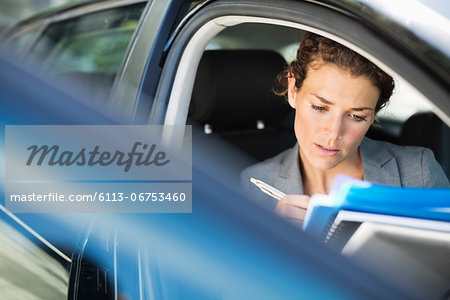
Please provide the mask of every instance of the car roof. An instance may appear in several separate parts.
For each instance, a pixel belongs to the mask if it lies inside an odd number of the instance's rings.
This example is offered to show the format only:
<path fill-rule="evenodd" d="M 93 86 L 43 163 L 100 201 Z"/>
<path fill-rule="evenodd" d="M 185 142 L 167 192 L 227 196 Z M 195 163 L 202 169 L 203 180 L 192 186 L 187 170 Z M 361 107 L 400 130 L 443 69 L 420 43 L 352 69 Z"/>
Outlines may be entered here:
<path fill-rule="evenodd" d="M 374 24 L 382 27 L 386 27 L 395 24 L 408 29 L 422 39 L 437 47 L 448 56 L 450 56 L 450 47 L 439 46 L 443 44 L 441 38 L 444 38 L 444 44 L 448 46 L 450 42 L 450 38 L 448 34 L 448 27 L 441 27 L 450 23 L 444 14 L 446 10 L 437 12 L 439 11 L 434 10 L 439 8 L 436 3 L 440 3 L 450 9 L 450 3 L 440 0 L 429 3 L 422 0 L 412 0 L 408 1 L 408 14 L 403 11 L 398 11 L 399 6 L 392 6 L 396 4 L 389 0 L 348 0 L 344 1 L 340 0 L 317 0 L 316 3 L 328 6 L 335 9 L 343 9 Z M 149 0 L 119 0 L 115 1 L 107 0 L 82 0 L 76 2 L 53 7 L 39 12 L 32 16 L 17 23 L 20 26 L 83 7 L 94 5 L 104 5 L 114 3 L 124 3 L 146 2 Z M 436 43 L 436 31 L 439 33 L 447 33 L 443 36 L 439 36 L 440 43 Z M 206 2 L 212 2 L 215 0 L 208 0 Z M 157 0 L 160 1 L 171 1 L 169 0 Z M 184 0 L 174 0 L 177 1 L 186 1 Z M 410 21 L 414 18 L 414 22 Z M 197 2 L 193 0 L 190 2 Z"/>
<path fill-rule="evenodd" d="M 437 6 L 433 6 L 422 0 L 414 0 L 408 1 L 408 11 L 404 10 L 405 2 L 401 1 L 379 0 L 348 0 L 344 1 L 338 0 L 321 0 L 320 2 L 342 9 L 362 19 L 374 30 L 390 38 L 392 42 L 406 49 L 412 54 L 419 57 L 444 79 L 446 83 L 450 82 L 450 22 L 442 13 L 435 10 Z M 441 3 L 450 9 L 450 3 L 442 0 L 439 0 L 435 3 Z"/>

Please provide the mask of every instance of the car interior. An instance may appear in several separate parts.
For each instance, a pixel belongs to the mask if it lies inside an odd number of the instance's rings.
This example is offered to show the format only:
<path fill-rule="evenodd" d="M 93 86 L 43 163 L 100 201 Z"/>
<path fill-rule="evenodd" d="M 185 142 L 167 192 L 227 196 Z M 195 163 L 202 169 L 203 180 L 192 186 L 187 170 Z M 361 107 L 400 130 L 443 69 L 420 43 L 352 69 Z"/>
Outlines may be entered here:
<path fill-rule="evenodd" d="M 282 71 L 286 65 L 284 58 L 278 53 L 271 50 L 213 50 L 205 52 L 200 63 L 191 101 L 189 115 L 191 120 L 204 127 L 205 133 L 213 133 L 218 135 L 246 152 L 250 153 L 260 160 L 270 157 L 286 149 L 295 143 L 292 122 L 292 111 L 283 97 L 275 95 L 272 88 L 278 73 Z"/>
<path fill-rule="evenodd" d="M 296 141 L 293 130 L 294 112 L 283 97 L 275 94 L 277 76 L 295 56 L 298 45 L 305 31 L 297 29 L 268 24 L 244 23 L 226 28 L 211 40 L 205 49 L 198 68 L 189 109 L 188 123 L 203 128 L 204 135 L 214 135 L 222 138 L 259 161 L 269 158 L 294 145 Z M 395 78 L 396 88 L 389 104 L 380 111 L 374 124 L 366 135 L 373 139 L 386 141 L 401 145 L 409 145 L 424 146 L 430 148 L 450 178 L 450 163 L 448 154 L 450 150 L 450 128 L 436 115 L 430 102 L 401 78 Z"/>

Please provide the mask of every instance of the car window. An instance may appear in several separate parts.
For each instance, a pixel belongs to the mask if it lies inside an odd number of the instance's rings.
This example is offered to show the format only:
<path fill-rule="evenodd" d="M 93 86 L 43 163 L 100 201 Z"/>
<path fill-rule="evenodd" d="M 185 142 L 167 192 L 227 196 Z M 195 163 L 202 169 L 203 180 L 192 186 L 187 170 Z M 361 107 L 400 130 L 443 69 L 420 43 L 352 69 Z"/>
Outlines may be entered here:
<path fill-rule="evenodd" d="M 210 41 L 206 47 L 206 50 L 258 49 L 269 49 L 280 53 L 288 64 L 295 59 L 298 46 L 303 36 L 304 31 L 292 28 L 267 24 L 244 23 L 224 29 Z M 396 87 L 390 102 L 385 108 L 381 110 L 378 116 L 381 122 L 397 124 L 394 131 L 390 126 L 389 130 L 393 130 L 392 134 L 397 136 L 400 134 L 401 126 L 406 120 L 414 114 L 420 112 L 431 112 L 433 108 L 432 104 L 418 91 L 406 81 L 400 77 L 395 77 Z"/>
<path fill-rule="evenodd" d="M 115 77 L 121 64 L 129 43 L 135 30 L 144 7 L 143 4 L 131 6 L 94 13 L 50 25 L 45 31 L 30 53 L 29 59 L 38 65 L 45 74 L 57 75 L 59 79 L 80 84 L 95 93 L 96 98 L 107 99 Z"/>
<path fill-rule="evenodd" d="M 433 106 L 427 98 L 425 97 L 410 84 L 401 78 L 398 77 L 394 78 L 396 86 L 390 101 L 378 114 L 378 119 L 382 122 L 393 122 L 397 124 L 397 130 L 391 133 L 397 136 L 400 134 L 401 126 L 413 115 L 420 112 L 433 112 Z"/>
<path fill-rule="evenodd" d="M 207 40 L 201 50 L 200 61 L 187 116 L 187 124 L 198 125 L 203 128 L 205 134 L 218 136 L 260 161 L 270 157 L 293 145 L 292 123 L 293 119 L 292 113 L 276 104 L 267 107 L 266 111 L 257 116 L 259 110 L 264 110 L 263 99 L 271 90 L 265 86 L 259 87 L 259 83 L 249 84 L 252 78 L 262 77 L 263 70 L 242 76 L 247 69 L 238 64 L 236 70 L 231 70 L 234 59 L 230 59 L 226 65 L 221 65 L 224 60 L 217 58 L 215 62 L 208 61 L 205 65 L 202 61 L 208 53 L 222 51 L 223 55 L 238 50 L 268 50 L 282 56 L 287 64 L 292 58 L 305 30 L 268 22 L 237 22 L 233 19 L 230 26 L 214 29 L 218 32 Z M 397 84 L 390 104 L 379 114 L 377 123 L 368 132 L 368 137 L 403 145 L 425 146 L 431 149 L 447 174 L 450 174 L 450 164 L 448 160 L 449 128 L 439 117 L 438 111 L 426 97 L 397 73 L 389 71 Z M 186 106 L 180 103 L 185 96 L 179 94 L 178 90 L 186 92 L 186 86 L 190 79 L 177 72 L 173 89 L 169 99 L 168 112 L 165 119 L 168 125 L 186 120 L 186 115 L 180 113 Z M 269 64 L 264 58 L 249 67 Z M 196 55 L 192 52 L 188 54 L 190 62 L 197 60 Z M 177 86 L 178 77 L 184 84 L 182 88 Z M 274 71 L 272 83 L 276 81 L 277 72 Z M 220 77 L 217 81 L 210 80 L 213 76 Z M 264 88 L 265 94 L 257 94 Z M 370 54 L 361 53 L 366 56 L 371 59 Z M 220 68 L 221 72 L 214 71 Z M 379 61 L 383 67 L 383 61 Z M 224 71 L 230 69 L 229 73 Z M 240 80 L 235 79 L 241 76 Z"/>
<path fill-rule="evenodd" d="M 298 29 L 268 24 L 245 23 L 234 26 L 228 27 L 222 31 L 211 40 L 206 47 L 205 51 L 222 50 L 253 49 L 262 49 L 274 51 L 278 53 L 289 63 L 295 59 L 297 48 L 305 32 Z M 401 133 L 403 124 L 413 115 L 420 112 L 433 112 L 433 106 L 426 97 L 425 97 L 406 81 L 400 77 L 395 77 L 396 87 L 391 100 L 386 107 L 382 109 L 378 115 L 378 121 L 377 125 L 378 131 L 382 131 L 391 139 L 398 139 Z"/>
<path fill-rule="evenodd" d="M 18 57 L 22 56 L 24 53 L 30 46 L 33 41 L 36 37 L 37 33 L 40 29 L 40 27 L 38 27 L 18 34 L 13 36 L 14 37 L 10 38 L 6 45 L 2 45 L 8 48 L 5 50 L 9 51 Z"/>
<path fill-rule="evenodd" d="M 12 48 L 21 49 L 29 44 L 35 34 L 35 32 L 28 32 L 24 34 L 23 34 L 12 40 Z"/>
<path fill-rule="evenodd" d="M 304 31 L 292 28 L 268 24 L 244 23 L 224 29 L 210 41 L 206 47 L 205 51 L 223 49 L 221 50 L 250 49 L 269 49 L 278 52 L 289 63 L 295 59 L 298 46 L 304 34 Z M 404 122 L 414 114 L 420 112 L 433 112 L 433 106 L 427 98 L 425 97 L 410 84 L 401 77 L 394 77 L 396 84 L 395 90 L 388 105 L 379 112 L 378 117 L 380 123 L 396 124 L 395 130 L 388 126 L 387 130 L 392 130 L 391 134 L 398 136 Z"/>
<path fill-rule="evenodd" d="M 228 27 L 222 31 L 211 40 L 206 47 L 206 50 L 223 49 L 269 49 L 280 53 L 284 58 L 288 62 L 292 61 L 295 57 L 298 44 L 304 33 L 303 31 L 297 29 L 269 24 L 244 23 L 234 26 Z"/>
<path fill-rule="evenodd" d="M 245 16 L 245 12 L 239 11 L 244 17 L 233 16 L 212 18 L 209 14 L 204 27 L 195 26 L 196 33 L 186 29 L 186 43 L 182 32 L 178 41 L 185 51 L 175 47 L 168 57 L 170 61 L 172 53 L 182 56 L 176 58 L 178 65 L 173 71 L 168 67 L 163 74 L 173 73 L 173 85 L 169 93 L 165 124 L 169 125 L 187 122 L 204 129 L 203 140 L 217 136 L 261 160 L 265 158 L 258 155 L 270 148 L 277 146 L 289 135 L 284 129 L 294 127 L 290 125 L 283 127 L 285 116 L 292 121 L 292 117 L 278 105 L 268 106 L 264 109 L 266 103 L 267 81 L 261 80 L 264 70 L 260 65 L 269 67 L 276 60 L 258 50 L 267 50 L 283 57 L 286 62 L 290 61 L 289 56 L 283 53 L 285 49 L 291 49 L 292 41 L 281 41 L 274 45 L 286 27 L 289 33 L 294 26 L 298 32 L 298 38 L 295 42 L 297 46 L 305 29 L 317 33 L 337 41 L 360 53 L 391 75 L 397 83 L 397 88 L 391 103 L 379 117 L 379 123 L 369 134 L 372 138 L 408 145 L 421 145 L 432 149 L 437 159 L 448 173 L 449 167 L 449 127 L 433 113 L 440 110 L 430 103 L 439 103 L 436 96 L 428 91 L 430 87 L 418 81 L 407 72 L 413 70 L 419 74 L 425 73 L 423 69 L 414 67 L 414 63 L 401 60 L 404 54 L 393 50 L 386 40 L 372 39 L 374 47 L 364 47 L 368 41 L 352 38 L 358 28 L 352 27 L 352 33 L 348 35 L 333 29 L 337 22 L 333 19 L 331 27 L 326 30 L 318 25 L 320 18 L 313 15 L 313 19 L 307 26 L 287 24 L 277 20 Z M 227 166 L 238 162 L 233 161 L 234 155 L 218 153 L 220 159 L 226 158 Z M 260 170 L 261 177 L 276 171 L 267 167 Z M 222 175 L 222 169 L 212 168 L 213 176 Z M 279 26 L 272 37 L 269 28 L 273 26 Z M 443 294 L 449 292 L 444 286 L 437 291 Z M 193 145 L 200 145 L 198 137 L 194 136 Z M 391 52 L 402 64 L 391 60 Z M 277 114 L 278 124 L 271 118 Z M 255 9 L 246 11 L 253 16 Z M 239 35 L 239 28 L 243 28 L 243 35 Z M 303 22 L 300 17 L 296 20 L 290 22 Z M 216 153 L 210 146 L 207 151 Z M 370 35 L 361 34 L 366 40 Z M 303 19 L 307 14 L 303 11 L 301 15 Z M 255 57 L 260 57 L 259 61 L 253 61 Z M 273 156 L 265 152 L 266 158 Z M 198 154 L 198 150 L 194 149 L 193 154 Z M 191 78 L 196 77 L 191 86 Z M 263 40 L 268 40 L 266 47 Z M 256 30 L 250 31 L 250 26 Z M 238 172 L 234 177 L 239 178 Z M 252 61 L 251 65 L 244 65 Z"/>

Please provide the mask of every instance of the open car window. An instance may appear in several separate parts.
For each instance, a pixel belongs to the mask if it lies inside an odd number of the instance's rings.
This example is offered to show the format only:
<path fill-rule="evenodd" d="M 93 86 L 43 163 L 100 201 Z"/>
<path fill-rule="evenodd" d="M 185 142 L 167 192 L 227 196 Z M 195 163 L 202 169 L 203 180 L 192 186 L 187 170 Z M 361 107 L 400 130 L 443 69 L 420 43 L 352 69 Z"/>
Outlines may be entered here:
<path fill-rule="evenodd" d="M 273 66 L 279 60 L 287 64 L 295 58 L 296 51 L 305 31 L 297 28 L 264 23 L 243 22 L 237 25 L 227 27 L 209 40 L 204 48 L 197 71 L 191 99 L 184 101 L 190 101 L 187 122 L 202 127 L 205 134 L 219 136 L 258 161 L 264 160 L 292 146 L 296 142 L 293 130 L 293 110 L 286 104 L 284 98 L 273 95 L 273 89 L 276 85 L 276 76 L 284 67 L 283 63 Z M 450 128 L 439 117 L 439 112 L 429 100 L 411 84 L 397 73 L 387 70 L 392 75 L 396 83 L 396 87 L 389 103 L 380 112 L 375 123 L 368 132 L 368 137 L 401 145 L 425 146 L 433 150 L 434 154 L 448 176 L 450 176 L 450 163 L 448 156 L 450 141 Z M 254 74 L 247 72 L 250 68 L 255 68 Z M 167 121 L 172 112 L 169 108 Z M 176 109 L 180 110 L 183 106 L 178 105 Z M 263 55 L 264 50 L 271 54 Z"/>
<path fill-rule="evenodd" d="M 209 146 L 206 140 L 218 137 L 252 157 L 256 161 L 261 161 L 272 156 L 293 145 L 295 141 L 292 110 L 281 97 L 274 97 L 272 89 L 277 75 L 292 59 L 304 33 L 310 31 L 319 34 L 343 44 L 370 60 L 394 78 L 397 86 L 390 103 L 378 117 L 378 123 L 368 132 L 369 137 L 402 145 L 421 145 L 432 149 L 437 159 L 449 176 L 450 165 L 448 160 L 450 136 L 448 120 L 439 118 L 444 115 L 434 103 L 439 103 L 424 82 L 417 82 L 417 78 L 426 78 L 427 74 L 405 58 L 385 40 L 378 40 L 367 31 L 349 34 L 339 32 L 339 28 L 361 29 L 356 26 L 342 25 L 335 19 L 329 27 L 319 25 L 317 20 L 305 21 L 308 14 L 304 11 L 288 20 L 284 19 L 285 15 L 270 18 L 270 13 L 265 11 L 258 16 L 249 8 L 247 12 L 249 16 L 241 16 L 244 12 L 224 16 L 218 8 L 217 16 L 209 14 L 201 27 L 198 19 L 191 29 L 186 25 L 186 37 L 181 33 L 169 53 L 162 79 L 163 84 L 158 92 L 161 98 L 156 100 L 155 108 L 160 104 L 167 108 L 163 124 L 192 124 L 203 132 L 201 136 L 194 136 L 193 145 Z M 225 157 L 228 165 L 232 165 L 233 153 L 209 147 L 208 151 L 217 151 L 219 158 Z M 242 162 L 240 171 L 245 167 L 253 162 Z M 212 169 L 214 173 L 222 175 L 222 169 Z M 445 289 L 442 284 L 439 294 Z M 166 84 L 173 79 L 173 85 Z M 198 150 L 194 150 L 193 154 L 199 154 Z M 233 10 L 227 6 L 227 12 Z M 234 176 L 239 177 L 238 171 Z"/>

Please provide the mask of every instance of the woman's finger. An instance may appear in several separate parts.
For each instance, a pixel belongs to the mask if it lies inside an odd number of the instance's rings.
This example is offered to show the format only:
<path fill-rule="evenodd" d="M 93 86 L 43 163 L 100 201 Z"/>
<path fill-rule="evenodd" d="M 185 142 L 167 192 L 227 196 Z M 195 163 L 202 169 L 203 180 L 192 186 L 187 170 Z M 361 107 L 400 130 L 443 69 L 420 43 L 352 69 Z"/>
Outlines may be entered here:
<path fill-rule="evenodd" d="M 306 209 L 301 208 L 288 204 L 284 204 L 277 206 L 275 210 L 277 214 L 285 218 L 297 220 L 301 221 L 304 220 L 306 213 Z"/>
<path fill-rule="evenodd" d="M 289 194 L 280 199 L 278 203 L 277 202 L 277 207 L 280 206 L 285 205 L 289 205 L 300 208 L 305 209 L 307 209 L 310 199 L 310 197 L 305 195 L 299 195 Z"/>

